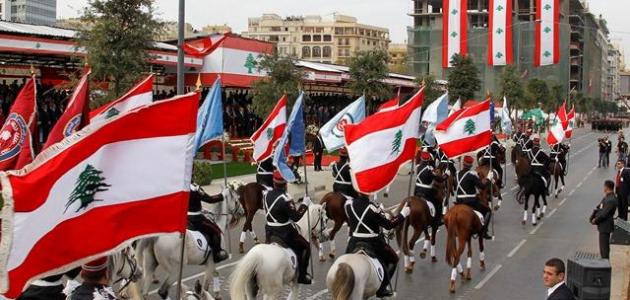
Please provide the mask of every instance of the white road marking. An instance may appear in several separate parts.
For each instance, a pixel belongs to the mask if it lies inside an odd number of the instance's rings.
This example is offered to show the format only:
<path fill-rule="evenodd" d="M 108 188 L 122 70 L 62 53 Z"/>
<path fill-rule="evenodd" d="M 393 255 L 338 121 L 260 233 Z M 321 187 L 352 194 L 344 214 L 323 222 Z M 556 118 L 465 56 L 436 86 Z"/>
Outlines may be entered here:
<path fill-rule="evenodd" d="M 538 223 L 536 227 L 531 231 L 530 230 L 530 235 L 534 235 L 541 227 L 544 223 L 544 221 L 540 221 L 542 222 Z"/>
<path fill-rule="evenodd" d="M 549 219 L 558 209 L 558 208 L 554 208 L 547 216 Z"/>
<path fill-rule="evenodd" d="M 182 279 L 182 282 L 187 282 L 200 277 L 204 275 L 204 271 L 199 273 L 195 274 L 189 276 Z M 215 269 L 218 271 L 231 267 L 239 263 L 240 259 L 239 260 L 219 266 Z M 157 294 L 157 293 L 159 289 L 156 289 L 149 292 L 149 295 Z M 174 282 L 172 286 L 176 286 L 177 282 Z"/>
<path fill-rule="evenodd" d="M 511 188 L 511 191 L 513 191 L 517 189 L 518 187 L 519 186 L 515 186 Z"/>
<path fill-rule="evenodd" d="M 527 240 L 525 239 L 523 239 L 517 246 L 508 253 L 507 257 L 510 258 L 525 244 Z"/>
<path fill-rule="evenodd" d="M 566 201 L 568 198 L 565 197 L 560 203 L 559 201 L 558 207 L 563 205 Z"/>
<path fill-rule="evenodd" d="M 493 275 L 497 273 L 502 266 L 502 265 L 498 264 L 500 265 L 495 266 L 487 276 L 480 282 L 475 287 L 475 289 L 480 289 L 490 280 Z"/>
<path fill-rule="evenodd" d="M 316 293 L 309 297 L 305 298 L 307 300 L 312 300 L 316 299 L 321 296 L 328 292 L 327 288 L 322 290 Z"/>
<path fill-rule="evenodd" d="M 576 189 L 574 189 L 576 188 L 572 189 L 568 195 L 568 196 L 572 196 L 574 193 Z"/>

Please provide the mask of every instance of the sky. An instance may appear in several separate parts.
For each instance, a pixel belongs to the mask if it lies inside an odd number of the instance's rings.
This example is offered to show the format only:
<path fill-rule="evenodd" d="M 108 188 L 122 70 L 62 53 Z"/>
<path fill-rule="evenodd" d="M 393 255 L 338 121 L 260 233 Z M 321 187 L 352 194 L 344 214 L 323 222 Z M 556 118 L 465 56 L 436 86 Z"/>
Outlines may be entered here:
<path fill-rule="evenodd" d="M 345 14 L 356 17 L 360 23 L 384 27 L 390 29 L 390 38 L 393 43 L 406 43 L 407 39 L 406 28 L 412 24 L 412 18 L 406 15 L 412 10 L 412 0 L 325 0 L 308 1 L 291 0 L 186 0 L 186 21 L 198 29 L 209 24 L 228 24 L 236 34 L 247 30 L 247 21 L 249 17 L 257 17 L 265 13 L 276 13 L 283 17 L 295 15 L 320 15 L 325 18 L 332 18 L 333 13 Z M 588 0 L 592 12 L 596 15 L 602 14 L 608 22 L 611 41 L 619 43 L 623 49 L 627 61 L 630 66 L 630 20 L 628 16 L 628 0 Z M 87 4 L 89 0 L 59 0 L 57 16 L 61 18 L 76 17 L 80 15 L 79 11 Z M 178 0 L 155 0 L 159 18 L 166 20 L 177 20 Z"/>

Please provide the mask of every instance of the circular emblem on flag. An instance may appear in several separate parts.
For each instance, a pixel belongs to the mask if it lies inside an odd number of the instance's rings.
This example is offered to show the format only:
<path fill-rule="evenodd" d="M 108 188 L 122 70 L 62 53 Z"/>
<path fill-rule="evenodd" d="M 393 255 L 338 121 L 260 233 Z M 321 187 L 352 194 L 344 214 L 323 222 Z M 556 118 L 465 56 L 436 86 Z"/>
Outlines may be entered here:
<path fill-rule="evenodd" d="M 77 114 L 79 115 L 74 116 L 66 125 L 63 131 L 64 137 L 67 137 L 73 134 L 77 129 L 80 124 L 81 120 L 82 114 Z"/>
<path fill-rule="evenodd" d="M 23 142 L 27 134 L 27 125 L 24 119 L 18 113 L 11 113 L 5 122 L 5 123 L 0 132 L 0 161 L 4 161 L 17 155 L 21 150 Z"/>
<path fill-rule="evenodd" d="M 343 128 L 348 124 L 353 124 L 354 122 L 353 116 L 348 113 L 345 113 L 332 130 L 332 134 L 337 137 L 341 139 L 344 135 L 343 132 Z"/>
<path fill-rule="evenodd" d="M 269 139 L 270 141 L 273 137 L 274 132 L 272 128 L 267 128 L 266 133 L 268 141 Z"/>

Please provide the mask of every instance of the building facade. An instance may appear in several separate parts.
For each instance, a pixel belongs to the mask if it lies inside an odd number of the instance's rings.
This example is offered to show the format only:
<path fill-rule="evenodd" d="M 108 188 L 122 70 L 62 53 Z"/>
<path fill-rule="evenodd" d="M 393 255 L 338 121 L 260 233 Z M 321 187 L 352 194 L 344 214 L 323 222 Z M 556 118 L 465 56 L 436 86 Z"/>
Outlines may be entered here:
<path fill-rule="evenodd" d="M 560 0 L 560 58 L 558 64 L 547 66 L 535 67 L 533 61 L 535 48 L 536 0 L 513 0 L 513 20 L 511 25 L 513 41 L 514 64 L 524 81 L 533 78 L 545 80 L 551 88 L 559 85 L 567 93 L 572 89 L 594 99 L 612 99 L 612 92 L 608 93 L 606 83 L 609 77 L 609 50 L 608 29 L 604 20 L 592 15 L 585 4 L 578 0 Z M 450 70 L 442 68 L 442 10 L 443 0 L 413 0 L 413 10 L 409 14 L 413 19 L 413 25 L 408 28 L 408 61 L 412 75 L 434 74 L 437 78 L 446 79 Z M 487 65 L 488 37 L 488 0 L 468 0 L 468 53 L 480 71 L 482 86 L 476 98 L 481 98 L 486 91 L 500 91 L 501 74 L 505 67 Z"/>
<path fill-rule="evenodd" d="M 325 20 L 320 16 L 300 16 L 283 18 L 276 14 L 265 14 L 261 17 L 248 18 L 248 31 L 243 32 L 243 36 L 256 39 L 275 43 L 278 53 L 284 56 L 291 56 L 305 60 L 326 63 L 348 64 L 349 60 L 356 52 L 375 49 L 382 49 L 387 50 L 389 43 L 389 29 L 361 24 L 353 17 L 335 14 L 332 20 Z"/>
<path fill-rule="evenodd" d="M 625 70 L 627 71 L 620 71 L 619 74 L 619 79 L 620 95 L 621 101 L 625 104 L 627 108 L 630 108 L 630 70 Z"/>
<path fill-rule="evenodd" d="M 56 12 L 57 0 L 0 0 L 0 19 L 7 21 L 39 25 L 55 25 L 56 21 Z"/>
<path fill-rule="evenodd" d="M 621 53 L 617 44 L 610 44 L 608 54 L 608 65 L 609 69 L 607 73 L 608 75 L 606 87 L 608 93 L 610 94 L 609 101 L 616 101 L 621 99 L 620 82 L 621 62 Z"/>
<path fill-rule="evenodd" d="M 388 48 L 389 60 L 389 70 L 396 73 L 407 74 L 409 73 L 407 61 L 407 53 L 408 49 L 406 44 L 399 44 L 391 43 Z"/>

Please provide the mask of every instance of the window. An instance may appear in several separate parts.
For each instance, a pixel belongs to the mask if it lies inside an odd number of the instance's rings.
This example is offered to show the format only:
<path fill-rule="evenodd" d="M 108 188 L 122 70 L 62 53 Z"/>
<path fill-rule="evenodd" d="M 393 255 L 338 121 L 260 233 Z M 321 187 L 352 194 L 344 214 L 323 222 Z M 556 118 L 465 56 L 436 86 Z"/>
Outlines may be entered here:
<path fill-rule="evenodd" d="M 343 38 L 339 38 L 338 41 L 338 45 L 343 45 Z"/>
<path fill-rule="evenodd" d="M 279 40 L 278 36 L 269 36 L 269 41 L 276 42 L 280 41 Z"/>
<path fill-rule="evenodd" d="M 338 49 L 338 56 L 343 56 L 344 54 L 343 49 Z"/>
<path fill-rule="evenodd" d="M 345 50 L 344 48 L 344 56 L 350 56 L 350 50 L 346 48 Z"/>
<path fill-rule="evenodd" d="M 322 39 L 321 35 L 313 35 L 313 41 L 316 42 L 321 42 L 321 37 Z"/>
<path fill-rule="evenodd" d="M 296 56 L 297 54 L 297 49 L 298 48 L 294 47 L 292 49 L 292 55 Z"/>
<path fill-rule="evenodd" d="M 335 29 L 335 34 L 343 34 L 343 28 L 337 27 Z"/>
<path fill-rule="evenodd" d="M 313 46 L 312 55 L 314 57 L 321 57 L 321 48 L 319 46 L 315 46 L 314 48 Z"/>
<path fill-rule="evenodd" d="M 311 40 L 311 36 L 309 35 L 303 35 L 302 37 L 302 41 L 305 42 L 310 42 Z"/>
<path fill-rule="evenodd" d="M 326 42 L 330 42 L 332 39 L 331 35 L 324 35 L 323 37 L 323 41 Z"/>
<path fill-rule="evenodd" d="M 305 58 L 310 58 L 311 56 L 311 54 L 310 47 L 306 46 L 305 45 L 302 49 L 302 57 Z"/>
<path fill-rule="evenodd" d="M 285 42 L 286 42 L 286 37 L 282 37 L 282 41 Z"/>
<path fill-rule="evenodd" d="M 323 49 L 323 56 L 324 58 L 328 58 L 331 57 L 331 47 L 329 46 L 324 46 Z"/>

